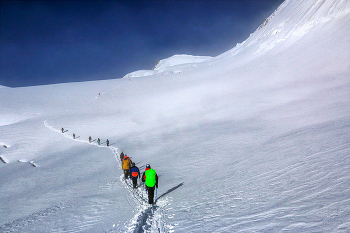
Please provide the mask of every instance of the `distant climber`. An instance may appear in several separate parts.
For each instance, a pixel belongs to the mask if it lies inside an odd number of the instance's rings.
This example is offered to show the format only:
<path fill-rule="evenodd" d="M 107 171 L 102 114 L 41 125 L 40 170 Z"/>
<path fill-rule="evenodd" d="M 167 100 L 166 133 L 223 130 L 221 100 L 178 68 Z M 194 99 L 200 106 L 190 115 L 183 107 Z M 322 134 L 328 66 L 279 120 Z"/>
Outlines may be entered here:
<path fill-rule="evenodd" d="M 61 129 L 62 133 L 64 133 L 64 128 Z"/>
<path fill-rule="evenodd" d="M 90 135 L 89 137 L 89 142 L 90 144 L 92 139 Z"/>
<path fill-rule="evenodd" d="M 73 139 L 75 139 L 75 133 L 73 133 Z"/>
<path fill-rule="evenodd" d="M 97 141 L 98 145 L 100 145 L 100 139 L 99 137 Z"/>
<path fill-rule="evenodd" d="M 153 204 L 154 202 L 154 192 L 155 188 L 158 188 L 158 177 L 155 170 L 151 168 L 152 167 L 148 164 L 147 163 L 145 171 L 143 174 L 142 178 L 142 182 L 145 182 L 147 193 L 148 191 L 148 198 L 149 204 Z"/>
<path fill-rule="evenodd" d="M 108 138 L 106 142 L 107 146 L 109 146 L 109 142 Z"/>

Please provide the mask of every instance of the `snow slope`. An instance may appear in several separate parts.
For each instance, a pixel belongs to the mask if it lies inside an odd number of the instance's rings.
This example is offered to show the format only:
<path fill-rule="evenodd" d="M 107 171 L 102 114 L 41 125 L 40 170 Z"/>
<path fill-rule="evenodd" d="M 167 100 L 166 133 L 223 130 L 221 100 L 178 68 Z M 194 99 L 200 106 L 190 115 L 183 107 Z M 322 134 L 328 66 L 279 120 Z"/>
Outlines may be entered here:
<path fill-rule="evenodd" d="M 350 56 L 350 2 L 345 0 L 317 0 L 307 1 L 287 0 L 245 41 L 223 54 L 196 63 L 184 61 L 165 65 L 160 69 L 129 74 L 122 79 L 20 88 L 0 88 L 0 110 L 0 156 L 5 162 L 0 162 L 0 232 L 350 232 Z M 140 168 L 149 162 L 159 175 L 158 203 L 154 211 L 142 202 L 143 192 L 142 188 L 133 193 L 124 182 L 118 157 L 123 150 Z M 109 139 L 111 147 L 88 142 L 89 135 L 104 142 Z M 68 131 L 62 134 L 61 127 Z M 74 132 L 78 139 L 71 138 Z"/>

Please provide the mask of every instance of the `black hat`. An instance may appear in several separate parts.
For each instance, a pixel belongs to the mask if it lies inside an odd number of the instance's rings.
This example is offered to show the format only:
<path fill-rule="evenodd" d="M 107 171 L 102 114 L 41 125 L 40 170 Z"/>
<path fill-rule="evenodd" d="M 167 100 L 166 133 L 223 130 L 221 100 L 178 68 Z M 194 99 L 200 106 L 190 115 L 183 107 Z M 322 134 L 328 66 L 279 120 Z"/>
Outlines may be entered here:
<path fill-rule="evenodd" d="M 148 164 L 147 163 L 146 168 L 150 168 L 150 165 Z"/>

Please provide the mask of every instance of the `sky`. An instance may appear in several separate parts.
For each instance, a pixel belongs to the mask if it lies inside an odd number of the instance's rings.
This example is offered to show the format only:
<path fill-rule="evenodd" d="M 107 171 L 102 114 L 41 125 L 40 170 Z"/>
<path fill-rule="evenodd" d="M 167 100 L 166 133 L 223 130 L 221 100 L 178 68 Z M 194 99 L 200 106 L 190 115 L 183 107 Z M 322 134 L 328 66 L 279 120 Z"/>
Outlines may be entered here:
<path fill-rule="evenodd" d="M 1 1 L 0 44 L 0 85 L 11 87 L 18 87 L 84 81 L 121 78 L 131 72 L 138 70 L 149 70 L 153 68 L 157 61 L 178 54 L 186 54 L 200 56 L 216 56 L 232 48 L 249 37 L 268 16 L 281 4 L 283 0 L 252 0 L 178 1 L 136 1 Z"/>

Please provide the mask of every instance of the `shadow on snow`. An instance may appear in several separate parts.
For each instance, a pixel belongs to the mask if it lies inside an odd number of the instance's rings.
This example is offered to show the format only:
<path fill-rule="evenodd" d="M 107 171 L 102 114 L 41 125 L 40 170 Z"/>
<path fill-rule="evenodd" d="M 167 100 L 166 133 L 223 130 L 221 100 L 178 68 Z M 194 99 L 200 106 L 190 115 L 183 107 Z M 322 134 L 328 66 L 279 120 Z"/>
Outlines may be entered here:
<path fill-rule="evenodd" d="M 150 229 L 152 225 L 154 214 L 154 213 L 159 207 L 156 205 L 152 205 L 143 211 L 139 216 L 137 220 L 137 223 L 133 232 L 136 233 L 144 232 Z M 175 190 L 182 186 L 185 183 L 183 182 L 179 184 L 168 190 L 164 193 L 158 197 L 156 201 Z M 158 229 L 159 232 L 161 232 L 161 229 Z"/>

